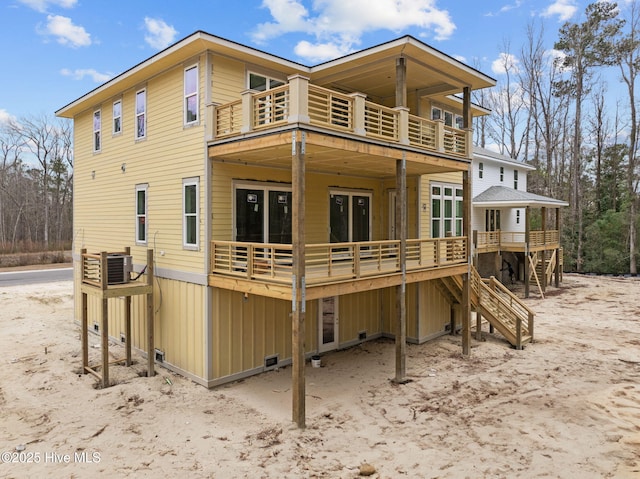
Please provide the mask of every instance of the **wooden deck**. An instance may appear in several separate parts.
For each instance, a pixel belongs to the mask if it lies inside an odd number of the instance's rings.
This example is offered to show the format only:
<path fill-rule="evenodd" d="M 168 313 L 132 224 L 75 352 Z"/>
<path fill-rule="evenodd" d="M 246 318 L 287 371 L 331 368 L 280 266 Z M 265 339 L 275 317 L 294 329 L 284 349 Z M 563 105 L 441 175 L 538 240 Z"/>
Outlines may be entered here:
<path fill-rule="evenodd" d="M 310 84 L 306 78 L 297 76 L 285 85 L 262 92 L 246 91 L 241 99 L 222 105 L 209 107 L 208 115 L 213 126 L 209 134 L 213 141 L 239 137 L 247 133 L 267 130 L 293 123 L 301 123 L 328 129 L 335 132 L 352 134 L 399 145 L 408 145 L 424 151 L 443 153 L 456 157 L 469 158 L 472 150 L 471 130 L 445 125 L 444 120 L 433 120 L 409 114 L 408 108 L 391 108 L 366 100 L 366 96 L 360 93 L 346 94 Z"/>
<path fill-rule="evenodd" d="M 545 231 L 530 231 L 529 236 L 528 248 L 527 249 L 526 232 L 520 232 L 497 231 L 491 232 L 477 232 L 476 252 L 483 253 L 502 251 L 513 252 L 524 252 L 528 250 L 530 252 L 550 250 L 556 249 L 560 247 L 559 238 L 559 232 L 556 230 L 547 230 Z"/>
<path fill-rule="evenodd" d="M 372 242 L 314 244 L 305 245 L 305 282 L 308 289 L 321 288 L 327 293 L 341 294 L 367 289 L 397 285 L 403 272 L 400 262 L 400 243 L 397 239 Z M 269 290 L 265 294 L 280 297 L 290 297 L 293 277 L 292 246 L 284 244 L 261 244 L 226 241 L 212 241 L 209 285 L 255 293 L 262 288 Z M 466 247 L 467 237 L 453 237 L 436 239 L 417 239 L 407 240 L 407 257 L 404 272 L 416 281 L 462 272 L 467 265 Z M 451 272 L 451 267 L 455 267 L 455 272 Z"/>

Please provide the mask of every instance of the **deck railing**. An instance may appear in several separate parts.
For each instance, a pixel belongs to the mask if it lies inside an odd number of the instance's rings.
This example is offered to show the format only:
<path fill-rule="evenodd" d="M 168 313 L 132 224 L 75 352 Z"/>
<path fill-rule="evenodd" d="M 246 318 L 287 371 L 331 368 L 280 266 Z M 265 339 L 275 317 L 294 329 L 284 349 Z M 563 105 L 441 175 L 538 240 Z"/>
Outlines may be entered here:
<path fill-rule="evenodd" d="M 346 94 L 310 84 L 308 79 L 299 75 L 289 77 L 289 83 L 276 88 L 260 92 L 249 90 L 242 93 L 242 99 L 221 105 L 209 105 L 208 116 L 213 124 L 210 134 L 212 140 L 231 137 L 291 123 L 306 123 L 334 130 L 437 152 L 468 158 L 471 153 L 471 130 L 445 125 L 443 120 L 432 120 L 409 114 L 407 108 L 391 108 L 366 100 L 366 95 L 360 93 Z"/>
<path fill-rule="evenodd" d="M 402 272 L 400 257 L 400 243 L 397 239 L 371 242 L 311 244 L 305 245 L 306 285 L 320 284 L 350 279 L 357 279 Z M 260 280 L 286 284 L 290 284 L 293 270 L 292 259 L 292 244 L 253 243 L 226 241 L 212 241 L 210 273 L 240 277 L 251 280 Z M 434 239 L 407 239 L 406 264 L 406 272 L 449 266 L 466 263 L 466 236 Z"/>
<path fill-rule="evenodd" d="M 477 232 L 477 247 L 480 249 L 493 247 L 498 248 L 508 245 L 511 246 L 519 244 L 525 245 L 526 240 L 526 236 L 525 232 L 494 231 L 492 232 Z M 529 247 L 535 247 L 549 245 L 555 245 L 559 243 L 559 232 L 556 230 L 549 230 L 545 231 L 530 231 L 529 236 Z"/>

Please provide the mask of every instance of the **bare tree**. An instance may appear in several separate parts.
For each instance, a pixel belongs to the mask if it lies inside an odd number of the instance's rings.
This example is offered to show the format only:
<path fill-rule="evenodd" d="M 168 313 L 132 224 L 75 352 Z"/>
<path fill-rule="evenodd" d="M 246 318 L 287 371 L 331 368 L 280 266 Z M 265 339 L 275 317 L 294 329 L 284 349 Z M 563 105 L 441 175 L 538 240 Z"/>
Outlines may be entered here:
<path fill-rule="evenodd" d="M 598 2 L 588 5 L 585 12 L 586 18 L 583 23 L 564 23 L 559 32 L 559 38 L 554 47 L 563 52 L 562 65 L 569 74 L 569 79 L 556 82 L 556 95 L 568 95 L 573 98 L 575 107 L 573 141 L 571 152 L 571 187 L 572 237 L 575 244 L 576 271 L 582 271 L 583 253 L 583 226 L 581 194 L 581 185 L 583 172 L 582 155 L 582 103 L 590 88 L 593 69 L 613 62 L 612 51 L 612 39 L 617 36 L 622 24 L 617 18 L 617 3 Z"/>

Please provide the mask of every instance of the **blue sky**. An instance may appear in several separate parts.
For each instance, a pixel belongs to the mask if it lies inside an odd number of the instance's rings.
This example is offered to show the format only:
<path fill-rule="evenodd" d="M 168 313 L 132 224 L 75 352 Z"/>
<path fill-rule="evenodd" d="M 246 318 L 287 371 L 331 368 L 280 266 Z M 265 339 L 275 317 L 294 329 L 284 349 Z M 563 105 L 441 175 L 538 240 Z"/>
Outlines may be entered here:
<path fill-rule="evenodd" d="M 0 75 L 0 121 L 15 117 L 47 114 L 52 115 L 57 109 L 198 29 L 305 64 L 311 65 L 408 34 L 499 79 L 500 71 L 491 67 L 509 44 L 511 53 L 517 52 L 523 44 L 527 25 L 532 20 L 543 22 L 548 38 L 547 47 L 552 48 L 559 28 L 565 20 L 579 21 L 588 2 L 579 0 L 233 0 L 9 0 L 0 0 L 0 56 L 2 67 Z"/>

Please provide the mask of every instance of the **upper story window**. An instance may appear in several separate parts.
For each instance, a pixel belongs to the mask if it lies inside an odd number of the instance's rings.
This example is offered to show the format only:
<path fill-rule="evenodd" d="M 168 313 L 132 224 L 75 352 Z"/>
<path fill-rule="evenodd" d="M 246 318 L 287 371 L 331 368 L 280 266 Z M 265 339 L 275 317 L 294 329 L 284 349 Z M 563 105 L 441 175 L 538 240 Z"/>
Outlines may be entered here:
<path fill-rule="evenodd" d="M 438 107 L 432 107 L 431 114 L 431 120 L 444 120 L 445 127 L 446 126 L 459 128 L 463 128 L 463 117 L 450 111 L 444 110 Z"/>
<path fill-rule="evenodd" d="M 456 128 L 461 129 L 465 128 L 464 127 L 464 120 L 463 116 L 455 114 L 455 124 Z"/>
<path fill-rule="evenodd" d="M 101 151 L 101 110 L 96 110 L 93 115 L 93 152 L 97 152 Z"/>
<path fill-rule="evenodd" d="M 183 246 L 188 249 L 197 249 L 199 242 L 199 213 L 199 178 L 189 178 L 183 180 Z"/>
<path fill-rule="evenodd" d="M 514 189 L 517 190 L 518 188 L 518 170 L 514 170 Z"/>
<path fill-rule="evenodd" d="M 112 133 L 115 135 L 121 133 L 122 129 L 122 101 L 118 100 L 113 103 L 113 108 L 112 112 L 113 118 L 113 128 Z"/>
<path fill-rule="evenodd" d="M 234 211 L 235 241 L 262 243 L 292 244 L 292 194 L 290 186 L 280 184 L 240 183 L 235 185 L 235 207 Z"/>
<path fill-rule="evenodd" d="M 196 123 L 198 120 L 199 106 L 198 83 L 198 66 L 196 65 L 185 69 L 184 74 L 184 121 L 185 125 Z"/>
<path fill-rule="evenodd" d="M 146 126 L 147 122 L 146 111 L 146 90 L 144 89 L 136 92 L 136 103 L 135 107 L 136 117 L 136 128 L 135 139 L 142 139 L 146 137 Z"/>
<path fill-rule="evenodd" d="M 254 73 L 249 73 L 249 83 L 248 88 L 252 90 L 263 91 L 281 86 L 285 84 L 283 81 L 261 75 Z"/>
<path fill-rule="evenodd" d="M 500 182 L 503 182 L 504 180 L 504 167 L 500 167 Z"/>
<path fill-rule="evenodd" d="M 435 238 L 451 236 L 461 236 L 463 233 L 463 190 L 460 185 L 438 184 L 431 184 L 431 236 Z"/>
<path fill-rule="evenodd" d="M 483 179 L 484 167 L 483 162 L 480 162 L 478 168 L 479 178 Z"/>
<path fill-rule="evenodd" d="M 370 241 L 371 235 L 371 223 L 372 195 L 368 193 L 358 192 L 330 191 L 330 243 L 351 242 Z"/>
<path fill-rule="evenodd" d="M 140 184 L 136 186 L 136 216 L 135 239 L 136 244 L 143 245 L 147 245 L 147 194 L 148 184 Z"/>

